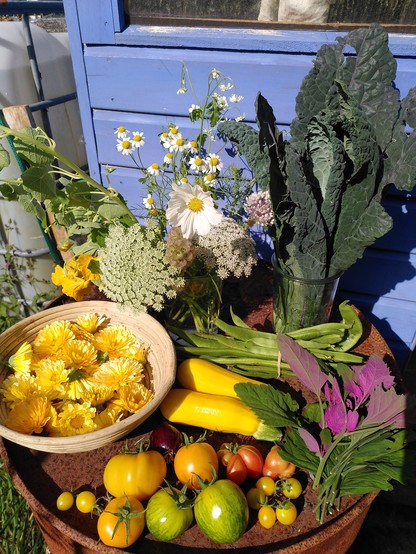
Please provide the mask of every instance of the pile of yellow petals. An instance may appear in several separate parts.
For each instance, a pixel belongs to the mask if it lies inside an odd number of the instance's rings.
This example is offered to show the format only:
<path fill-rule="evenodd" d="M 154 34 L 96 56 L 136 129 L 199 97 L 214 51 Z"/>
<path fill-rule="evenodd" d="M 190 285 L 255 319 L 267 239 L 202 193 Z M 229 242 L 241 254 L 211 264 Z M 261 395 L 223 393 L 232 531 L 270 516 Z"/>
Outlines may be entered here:
<path fill-rule="evenodd" d="M 75 321 L 58 320 L 42 328 L 32 343 L 24 342 L 7 362 L 12 371 L 0 386 L 0 394 L 7 407 L 7 416 L 4 424 L 9 428 L 24 434 L 40 434 L 50 436 L 71 436 L 86 433 L 109 426 L 140 410 L 152 399 L 154 393 L 144 385 L 144 367 L 147 362 L 148 348 L 139 342 L 131 331 L 122 325 L 112 324 L 106 316 L 91 313 L 80 316 Z"/>

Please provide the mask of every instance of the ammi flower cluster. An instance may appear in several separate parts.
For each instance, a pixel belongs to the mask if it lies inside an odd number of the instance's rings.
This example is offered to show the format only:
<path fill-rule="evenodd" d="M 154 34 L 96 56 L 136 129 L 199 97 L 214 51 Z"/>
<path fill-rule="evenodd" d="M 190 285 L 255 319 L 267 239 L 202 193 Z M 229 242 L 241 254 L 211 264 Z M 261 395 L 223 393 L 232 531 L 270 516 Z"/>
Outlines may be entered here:
<path fill-rule="evenodd" d="M 0 395 L 8 410 L 4 425 L 23 434 L 41 434 L 54 437 L 78 435 L 104 428 L 138 411 L 152 399 L 153 393 L 144 383 L 144 368 L 147 360 L 148 346 L 141 344 L 127 327 L 119 324 L 112 324 L 106 316 L 93 313 L 80 315 L 76 320 L 57 320 L 43 327 L 37 334 L 33 343 L 24 342 L 8 360 L 8 365 L 12 370 L 0 386 Z"/>

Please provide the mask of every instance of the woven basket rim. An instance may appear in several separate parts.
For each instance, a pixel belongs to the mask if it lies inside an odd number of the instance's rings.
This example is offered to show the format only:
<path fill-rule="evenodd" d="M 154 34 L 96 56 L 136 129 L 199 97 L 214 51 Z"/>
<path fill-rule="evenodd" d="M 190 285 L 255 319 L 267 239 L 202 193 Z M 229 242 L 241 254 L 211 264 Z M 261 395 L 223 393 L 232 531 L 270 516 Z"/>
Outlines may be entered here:
<path fill-rule="evenodd" d="M 162 390 L 154 390 L 154 398 L 139 411 L 108 427 L 87 433 L 65 437 L 54 437 L 27 435 L 8 428 L 0 423 L 0 436 L 18 444 L 32 449 L 50 452 L 72 452 L 91 450 L 117 440 L 137 427 L 156 410 L 172 386 L 176 376 L 176 352 L 172 341 L 168 333 L 161 323 L 149 314 L 144 312 L 136 313 L 131 309 L 114 302 L 106 301 L 86 300 L 52 307 L 31 315 L 15 324 L 0 334 L 0 346 L 8 343 L 13 336 L 22 329 L 37 327 L 42 321 L 46 320 L 41 327 L 57 319 L 73 319 L 83 313 L 94 312 L 107 315 L 111 318 L 123 318 L 120 322 L 130 328 L 134 322 L 141 329 L 135 333 L 139 338 L 141 333 L 151 333 L 163 344 L 163 375 L 165 382 Z M 149 361 L 152 371 L 156 369 L 157 353 L 150 349 L 149 356 Z M 19 345 L 27 339 L 22 335 Z M 140 337 L 144 343 L 150 342 L 144 337 Z M 88 443 L 97 444 L 91 447 Z"/>

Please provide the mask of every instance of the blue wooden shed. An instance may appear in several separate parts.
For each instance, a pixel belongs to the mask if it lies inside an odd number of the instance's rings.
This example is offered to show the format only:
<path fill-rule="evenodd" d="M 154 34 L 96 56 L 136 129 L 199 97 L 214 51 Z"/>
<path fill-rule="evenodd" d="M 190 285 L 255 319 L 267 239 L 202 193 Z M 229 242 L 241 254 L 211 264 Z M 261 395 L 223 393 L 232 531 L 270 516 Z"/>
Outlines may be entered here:
<path fill-rule="evenodd" d="M 115 147 L 114 129 L 120 125 L 143 132 L 148 138 L 145 157 L 151 164 L 155 156 L 160 157 L 158 134 L 169 121 L 186 127 L 189 98 L 176 94 L 180 81 L 182 62 L 186 63 L 196 88 L 204 86 L 208 72 L 215 68 L 232 77 L 244 99 L 240 107 L 245 112 L 247 121 L 254 121 L 254 99 L 260 90 L 273 107 L 279 126 L 289 125 L 295 115 L 295 98 L 304 77 L 311 68 L 315 54 L 322 44 L 331 43 L 343 32 L 334 26 L 318 24 L 311 29 L 304 25 L 273 26 L 255 21 L 219 21 L 208 25 L 197 19 L 181 18 L 176 25 L 174 16 L 165 25 L 162 20 L 157 24 L 143 12 L 142 16 L 132 17 L 131 5 L 140 6 L 150 2 L 124 2 L 120 0 L 64 0 L 65 10 L 90 173 L 97 180 L 106 183 L 105 168 L 109 165 L 118 168 L 111 176 L 111 182 L 127 199 L 132 206 L 140 204 L 143 196 L 136 173 L 128 156 L 120 156 Z M 404 364 L 414 346 L 416 329 L 416 191 L 407 194 L 391 190 L 384 204 L 394 220 L 394 228 L 366 252 L 364 257 L 342 276 L 339 289 L 342 296 L 349 299 L 375 324 L 387 341 L 400 365 Z M 390 48 L 397 60 L 398 68 L 396 84 L 403 96 L 416 84 L 416 35 L 399 26 L 393 27 L 389 37 Z"/>

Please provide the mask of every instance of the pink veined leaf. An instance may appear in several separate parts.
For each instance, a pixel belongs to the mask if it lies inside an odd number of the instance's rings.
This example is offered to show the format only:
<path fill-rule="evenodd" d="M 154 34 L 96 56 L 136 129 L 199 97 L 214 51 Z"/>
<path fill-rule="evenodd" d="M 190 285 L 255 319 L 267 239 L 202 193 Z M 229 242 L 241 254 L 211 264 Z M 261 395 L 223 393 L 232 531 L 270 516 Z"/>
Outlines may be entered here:
<path fill-rule="evenodd" d="M 303 385 L 319 396 L 322 388 L 327 381 L 327 375 L 321 370 L 315 357 L 310 353 L 299 345 L 295 340 L 288 336 L 284 335 L 278 335 L 278 344 L 283 360 L 289 364 L 290 368 Z"/>
<path fill-rule="evenodd" d="M 325 410 L 324 415 L 325 426 L 329 429 L 334 436 L 346 429 L 347 421 L 347 411 L 341 393 L 338 382 L 334 377 L 330 377 L 329 380 L 330 384 L 326 382 L 324 389 L 325 396 L 328 402 L 328 406 Z"/>
<path fill-rule="evenodd" d="M 298 432 L 300 436 L 303 440 L 309 451 L 321 455 L 320 448 L 318 441 L 316 439 L 310 432 L 303 428 L 299 428 Z"/>
<path fill-rule="evenodd" d="M 386 391 L 394 385 L 394 378 L 391 374 L 387 365 L 379 356 L 371 355 L 365 365 L 361 366 L 351 366 L 356 376 L 354 380 L 348 379 L 345 382 L 345 389 L 347 393 L 355 399 L 356 404 L 356 408 L 360 405 L 367 401 L 370 396 L 377 386 L 381 384 Z"/>
<path fill-rule="evenodd" d="M 367 406 L 367 415 L 362 424 L 364 425 L 377 423 L 386 426 L 395 423 L 397 428 L 404 428 L 406 425 L 405 419 L 406 403 L 406 395 L 398 395 L 396 391 L 393 387 L 386 391 L 385 391 L 381 385 L 378 385 L 369 398 Z"/>

